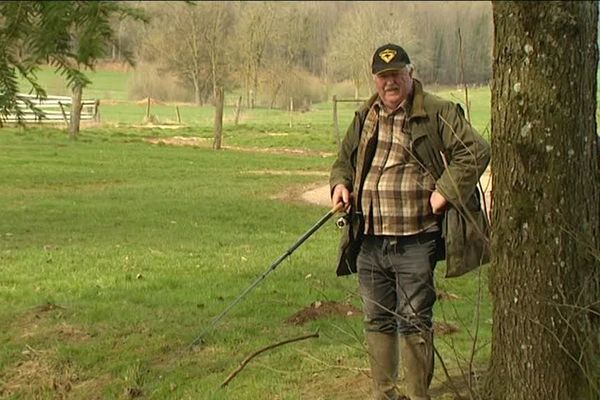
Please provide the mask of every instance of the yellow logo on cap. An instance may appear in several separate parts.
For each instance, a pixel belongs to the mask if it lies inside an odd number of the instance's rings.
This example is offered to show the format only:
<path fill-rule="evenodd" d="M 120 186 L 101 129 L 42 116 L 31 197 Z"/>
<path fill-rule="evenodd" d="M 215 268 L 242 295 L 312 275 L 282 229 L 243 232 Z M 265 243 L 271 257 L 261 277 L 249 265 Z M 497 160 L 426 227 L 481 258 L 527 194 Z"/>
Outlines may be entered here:
<path fill-rule="evenodd" d="M 379 53 L 379 57 L 384 61 L 387 63 L 388 63 L 396 56 L 397 52 L 394 50 L 390 49 L 386 49 Z"/>

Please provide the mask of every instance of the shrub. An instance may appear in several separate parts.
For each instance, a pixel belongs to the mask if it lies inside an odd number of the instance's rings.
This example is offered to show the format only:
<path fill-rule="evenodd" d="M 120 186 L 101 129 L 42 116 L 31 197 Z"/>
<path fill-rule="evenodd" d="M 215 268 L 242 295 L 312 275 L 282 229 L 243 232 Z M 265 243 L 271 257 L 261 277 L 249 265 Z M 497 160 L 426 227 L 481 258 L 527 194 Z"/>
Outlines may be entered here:
<path fill-rule="evenodd" d="M 261 105 L 269 107 L 284 109 L 288 109 L 290 105 L 290 98 L 293 99 L 294 109 L 298 111 L 308 111 L 312 103 L 326 101 L 327 91 L 326 83 L 304 70 L 295 68 L 287 71 L 271 69 L 264 73 L 260 76 L 261 88 L 262 89 L 258 100 Z"/>
<path fill-rule="evenodd" d="M 128 97 L 132 100 L 137 100 L 145 98 L 150 98 L 162 101 L 179 101 L 186 102 L 194 100 L 192 91 L 188 89 L 172 74 L 167 71 L 160 70 L 155 66 L 151 64 L 140 64 L 133 72 L 129 87 Z"/>

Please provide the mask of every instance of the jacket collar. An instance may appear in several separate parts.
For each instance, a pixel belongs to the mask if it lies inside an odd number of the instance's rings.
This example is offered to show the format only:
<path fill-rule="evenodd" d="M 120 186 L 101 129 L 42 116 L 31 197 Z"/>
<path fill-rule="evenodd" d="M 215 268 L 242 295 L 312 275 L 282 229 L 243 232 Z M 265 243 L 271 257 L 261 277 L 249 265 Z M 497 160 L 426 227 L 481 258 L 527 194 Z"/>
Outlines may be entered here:
<path fill-rule="evenodd" d="M 424 108 L 424 93 L 422 84 L 418 79 L 413 79 L 413 92 L 412 103 L 409 110 L 408 119 L 426 117 L 427 115 Z M 366 113 L 371 108 L 378 98 L 378 94 L 375 93 L 364 103 L 359 112 Z"/>
<path fill-rule="evenodd" d="M 411 107 L 409 112 L 408 119 L 416 118 L 425 117 L 427 116 L 424 108 L 424 93 L 422 85 L 420 81 L 416 79 L 413 79 L 413 99 Z"/>

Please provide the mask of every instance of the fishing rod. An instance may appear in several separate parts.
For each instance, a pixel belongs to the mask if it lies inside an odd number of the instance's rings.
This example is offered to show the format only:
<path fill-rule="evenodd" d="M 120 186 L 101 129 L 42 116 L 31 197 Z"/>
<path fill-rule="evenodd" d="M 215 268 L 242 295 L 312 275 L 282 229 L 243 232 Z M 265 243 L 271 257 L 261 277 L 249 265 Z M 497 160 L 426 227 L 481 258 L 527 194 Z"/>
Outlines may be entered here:
<path fill-rule="evenodd" d="M 340 202 L 328 212 L 316 223 L 307 231 L 278 258 L 272 263 L 268 269 L 264 272 L 220 313 L 212 320 L 190 345 L 190 347 L 198 344 L 203 341 L 203 337 L 210 331 L 215 328 L 225 315 L 258 285 L 271 273 L 289 256 L 309 238 L 313 234 L 325 224 L 331 217 L 344 208 L 344 204 Z"/>

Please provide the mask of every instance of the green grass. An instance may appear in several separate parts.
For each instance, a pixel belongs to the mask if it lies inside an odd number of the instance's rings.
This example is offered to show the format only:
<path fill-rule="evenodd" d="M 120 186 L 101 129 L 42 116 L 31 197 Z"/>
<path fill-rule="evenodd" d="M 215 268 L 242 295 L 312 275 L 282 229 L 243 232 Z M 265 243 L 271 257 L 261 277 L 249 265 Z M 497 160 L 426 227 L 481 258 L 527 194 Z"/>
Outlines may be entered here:
<path fill-rule="evenodd" d="M 84 89 L 83 94 L 84 98 L 119 100 L 123 101 L 128 99 L 128 82 L 130 74 L 126 72 L 116 71 L 96 70 L 98 71 L 83 71 L 92 83 Z M 51 67 L 41 67 L 36 73 L 38 81 L 43 87 L 49 95 L 69 96 L 70 92 L 67 87 L 65 79 Z M 24 80 L 21 80 L 21 91 L 27 93 L 33 88 Z"/>
<path fill-rule="evenodd" d="M 0 396 L 13 399 L 48 398 L 130 398 L 139 393 L 143 398 L 242 399 L 364 399 L 371 385 L 359 371 L 367 366 L 362 340 L 360 317 L 326 317 L 299 327 L 284 322 L 296 312 L 318 300 L 347 301 L 360 308 L 355 277 L 336 278 L 333 270 L 339 232 L 329 222 L 249 295 L 206 338 L 206 344 L 190 352 L 185 349 L 211 320 L 326 212 L 326 208 L 274 198 L 275 194 L 320 180 L 305 172 L 326 172 L 334 159 L 330 156 L 288 155 L 152 145 L 142 140 L 148 136 L 173 135 L 171 131 L 124 128 L 92 128 L 84 130 L 79 141 L 70 141 L 62 130 L 43 128 L 26 130 L 3 129 L 0 136 L 0 324 L 5 328 L 0 333 Z M 455 280 L 443 280 L 443 264 L 438 275 L 438 287 L 461 297 L 457 301 L 437 303 L 436 318 L 460 325 L 460 333 L 438 339 L 438 346 L 453 372 L 457 373 L 454 349 L 467 358 L 471 343 L 467 329 L 472 329 L 477 287 L 474 275 Z M 242 145 L 281 146 L 324 149 L 333 145 L 299 123 L 284 136 L 267 136 L 263 132 L 285 130 L 285 115 L 272 118 L 277 122 L 245 123 L 225 139 Z M 269 344 L 313 332 L 320 329 L 320 338 L 283 346 L 266 353 L 250 363 L 224 390 L 217 387 L 245 356 Z M 480 337 L 482 344 L 489 340 L 491 310 L 484 296 Z M 484 364 L 489 350 L 486 346 L 476 357 L 477 364 Z M 264 173 L 276 170 L 296 171 L 295 176 Z M 440 367 L 434 386 L 445 380 Z M 197 134 L 191 128 L 183 134 Z M 200 135 L 211 136 L 207 129 Z"/>
<path fill-rule="evenodd" d="M 265 108 L 243 109 L 238 126 L 233 124 L 235 111 L 233 104 L 234 97 L 230 96 L 231 104 L 226 104 L 224 112 L 224 127 L 226 136 L 231 134 L 231 145 L 248 145 L 256 140 L 258 146 L 265 146 L 264 134 L 270 134 L 267 147 L 285 145 L 292 147 L 302 147 L 303 143 L 296 138 L 289 138 L 290 134 L 301 132 L 304 137 L 308 134 L 316 138 L 318 144 L 312 143 L 319 151 L 329 151 L 336 142 L 336 134 L 332 114 L 332 102 L 314 104 L 309 112 L 295 112 L 291 114 L 286 111 Z M 84 90 L 84 98 L 100 99 L 100 114 L 103 125 L 110 126 L 142 126 L 147 113 L 146 104 L 127 100 L 130 72 L 98 70 L 85 72 L 93 83 Z M 151 104 L 150 114 L 157 118 L 160 125 L 175 125 L 177 121 L 176 107 L 179 108 L 181 121 L 184 126 L 200 132 L 200 136 L 211 136 L 214 117 L 214 107 L 207 105 L 198 106 L 191 104 Z M 489 138 L 490 125 L 490 88 L 485 86 L 469 90 L 471 118 L 474 127 Z M 63 78 L 55 73 L 54 69 L 49 67 L 41 67 L 37 74 L 39 81 L 50 95 L 70 95 Z M 342 137 L 359 103 L 338 103 L 338 114 L 340 133 Z M 446 90 L 436 91 L 442 97 L 461 103 L 466 110 L 464 92 L 458 89 Z M 258 138 L 249 134 L 244 137 L 238 137 L 235 132 L 259 132 Z M 31 89 L 23 80 L 21 86 L 23 93 Z"/>
<path fill-rule="evenodd" d="M 224 151 L 211 151 L 213 106 L 178 105 L 183 125 L 176 127 L 175 104 L 153 104 L 150 111 L 164 127 L 143 125 L 147 106 L 127 101 L 127 74 L 98 71 L 83 96 L 101 98 L 101 125 L 84 126 L 79 140 L 69 141 L 63 127 L 3 128 L 0 133 L 0 322 L 4 328 L 0 333 L 0 397 L 15 399 L 47 398 L 100 399 L 146 398 L 159 399 L 363 399 L 369 397 L 370 383 L 363 372 L 367 366 L 360 317 L 327 316 L 298 327 L 284 323 L 291 315 L 317 301 L 348 302 L 360 308 L 355 277 L 335 278 L 334 266 L 339 233 L 331 222 L 325 225 L 207 334 L 205 345 L 188 352 L 187 346 L 229 304 L 328 210 L 301 202 L 298 195 L 308 186 L 324 183 L 337 146 L 330 103 L 315 104 L 308 113 L 290 113 L 262 108 L 243 111 L 238 125 L 233 124 L 234 108 L 224 108 Z M 467 362 L 476 326 L 479 330 L 479 348 L 474 364 L 484 366 L 489 354 L 491 308 L 484 289 L 478 325 L 474 323 L 479 288 L 487 288 L 487 272 L 484 268 L 480 284 L 476 274 L 453 280 L 443 280 L 443 262 L 437 274 L 438 289 L 458 295 L 457 300 L 437 302 L 435 320 L 459 326 L 459 333 L 438 337 L 437 346 L 454 376 Z M 220 382 L 249 354 L 271 343 L 317 331 L 321 337 L 273 349 L 252 361 L 225 389 L 219 389 Z M 489 120 L 489 88 L 470 90 L 472 122 L 483 133 Z M 147 138 L 202 137 L 197 147 L 179 147 L 149 144 Z M 63 83 L 47 68 L 38 73 L 50 94 L 67 94 Z M 351 120 L 356 103 L 339 104 L 339 124 L 342 136 Z M 438 366 L 434 386 L 438 388 L 434 399 L 444 399 L 443 372 Z M 456 101 L 461 92 L 444 91 L 439 94 Z M 302 153 L 282 153 L 279 149 L 293 149 Z"/>

